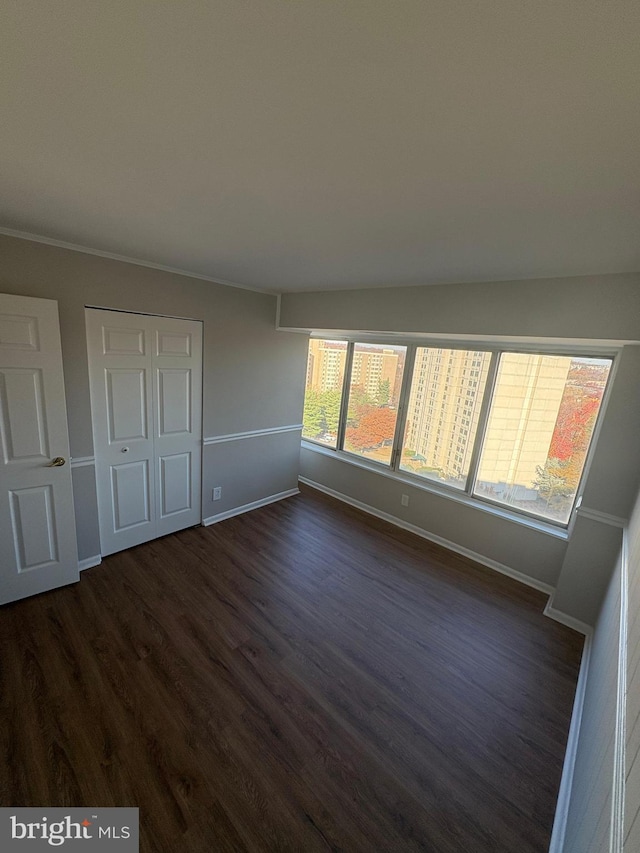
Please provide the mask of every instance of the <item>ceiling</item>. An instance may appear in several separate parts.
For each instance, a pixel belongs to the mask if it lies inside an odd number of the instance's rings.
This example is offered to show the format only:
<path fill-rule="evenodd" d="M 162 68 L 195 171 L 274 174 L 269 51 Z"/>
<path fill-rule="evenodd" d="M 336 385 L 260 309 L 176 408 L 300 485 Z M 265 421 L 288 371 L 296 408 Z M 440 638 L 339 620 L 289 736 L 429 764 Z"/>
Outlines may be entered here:
<path fill-rule="evenodd" d="M 635 0 L 328 0 L 185 0 L 181 2 L 13 0 L 0 10 L 0 226 L 175 268 L 218 280 L 275 292 L 626 272 L 640 270 L 640 4 Z"/>

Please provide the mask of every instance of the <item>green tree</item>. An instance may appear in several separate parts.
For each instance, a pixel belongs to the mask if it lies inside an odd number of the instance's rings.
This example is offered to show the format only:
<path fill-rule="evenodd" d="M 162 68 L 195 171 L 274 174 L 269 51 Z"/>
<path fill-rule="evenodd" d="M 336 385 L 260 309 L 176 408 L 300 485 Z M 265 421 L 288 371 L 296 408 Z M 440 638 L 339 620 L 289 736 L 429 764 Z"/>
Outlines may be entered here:
<path fill-rule="evenodd" d="M 320 398 L 320 405 L 322 409 L 324 420 L 324 426 L 327 431 L 334 434 L 337 433 L 338 428 L 341 402 L 341 392 L 338 390 L 328 390 L 323 393 Z"/>
<path fill-rule="evenodd" d="M 553 458 L 548 460 L 544 466 L 536 466 L 536 478 L 533 485 L 545 501 L 548 507 L 557 509 L 564 508 L 568 499 L 572 497 L 575 490 L 575 483 L 571 482 L 570 471 L 570 464 L 557 459 Z"/>
<path fill-rule="evenodd" d="M 303 436 L 311 438 L 315 438 L 324 431 L 324 416 L 320 401 L 320 396 L 317 391 L 308 389 L 305 396 L 303 415 Z"/>
<path fill-rule="evenodd" d="M 378 386 L 377 401 L 380 406 L 387 406 L 389 403 L 391 394 L 390 381 L 387 377 L 387 379 L 380 381 Z"/>
<path fill-rule="evenodd" d="M 375 401 L 367 394 L 363 386 L 352 386 L 350 390 L 347 420 L 351 425 L 355 425 L 365 412 L 368 409 L 375 405 Z"/>

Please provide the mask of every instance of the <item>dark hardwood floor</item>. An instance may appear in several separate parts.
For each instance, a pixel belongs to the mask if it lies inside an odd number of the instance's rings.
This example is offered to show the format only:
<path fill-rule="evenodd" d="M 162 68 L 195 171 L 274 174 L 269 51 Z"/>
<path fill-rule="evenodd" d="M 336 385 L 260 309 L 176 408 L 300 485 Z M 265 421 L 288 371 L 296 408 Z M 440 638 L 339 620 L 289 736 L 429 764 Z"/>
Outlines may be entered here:
<path fill-rule="evenodd" d="M 194 528 L 107 558 L 100 566 L 83 573 L 81 583 L 0 609 L 1 668 L 0 799 L 4 806 L 139 806 L 142 851 L 213 853 L 220 851 L 403 851 L 523 853 L 547 851 L 582 647 L 582 636 L 542 616 L 546 596 L 305 487 L 303 494 L 207 528 Z"/>

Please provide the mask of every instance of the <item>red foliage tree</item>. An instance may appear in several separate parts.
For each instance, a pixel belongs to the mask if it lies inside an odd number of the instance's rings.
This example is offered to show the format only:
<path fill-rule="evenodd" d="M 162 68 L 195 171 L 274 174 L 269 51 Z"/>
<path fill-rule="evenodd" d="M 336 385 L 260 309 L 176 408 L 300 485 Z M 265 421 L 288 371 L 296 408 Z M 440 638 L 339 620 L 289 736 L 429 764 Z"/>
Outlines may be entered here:
<path fill-rule="evenodd" d="M 357 425 L 346 430 L 346 440 L 353 449 L 361 451 L 379 445 L 384 441 L 393 439 L 395 429 L 396 417 L 396 412 L 388 408 L 363 407 L 361 416 Z"/>
<path fill-rule="evenodd" d="M 594 396 L 584 396 L 565 393 L 561 403 L 550 446 L 549 457 L 563 461 L 568 460 L 578 453 L 582 454 L 586 450 L 600 400 Z"/>

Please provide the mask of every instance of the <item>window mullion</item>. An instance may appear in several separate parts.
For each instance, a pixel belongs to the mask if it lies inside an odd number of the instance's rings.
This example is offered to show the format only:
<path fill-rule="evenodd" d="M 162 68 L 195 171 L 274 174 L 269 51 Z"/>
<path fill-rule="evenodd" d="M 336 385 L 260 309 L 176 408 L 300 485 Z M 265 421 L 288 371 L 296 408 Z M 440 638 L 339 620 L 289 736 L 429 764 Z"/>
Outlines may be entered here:
<path fill-rule="evenodd" d="M 496 383 L 499 362 L 501 353 L 495 350 L 491 355 L 478 422 L 465 490 L 467 494 L 472 495 L 476 484 L 482 449 L 487 428 L 489 413 Z"/>
<path fill-rule="evenodd" d="M 413 344 L 409 344 L 406 349 L 404 370 L 398 406 L 398 410 L 391 462 L 390 466 L 392 470 L 399 470 L 400 464 L 405 426 L 408 409 L 408 404 L 411 388 L 417 346 Z"/>
<path fill-rule="evenodd" d="M 339 420 L 336 448 L 338 450 L 342 450 L 343 446 L 349 402 L 351 375 L 353 359 L 354 345 L 354 340 L 348 342 L 345 364 Z"/>

